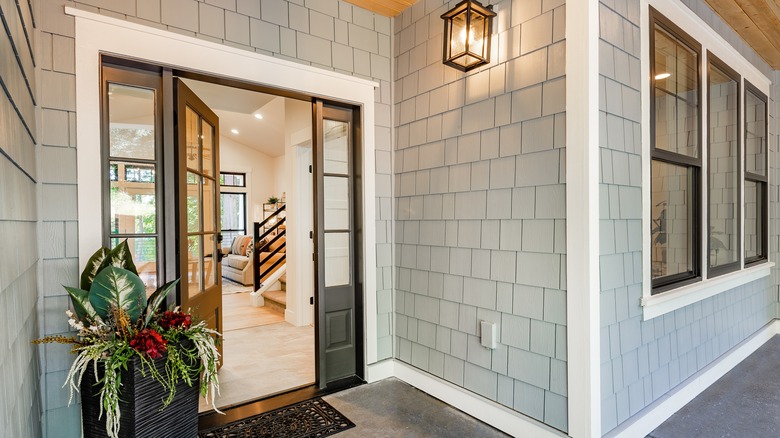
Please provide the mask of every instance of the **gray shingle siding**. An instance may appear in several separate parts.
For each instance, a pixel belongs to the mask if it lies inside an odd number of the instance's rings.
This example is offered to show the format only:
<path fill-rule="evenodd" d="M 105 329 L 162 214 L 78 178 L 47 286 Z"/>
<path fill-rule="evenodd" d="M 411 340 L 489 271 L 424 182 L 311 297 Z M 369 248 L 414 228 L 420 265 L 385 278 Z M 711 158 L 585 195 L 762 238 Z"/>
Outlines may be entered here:
<path fill-rule="evenodd" d="M 396 134 L 394 175 L 396 191 L 396 295 L 398 359 L 561 430 L 567 430 L 565 328 L 565 189 L 561 170 L 565 156 L 565 82 L 563 60 L 564 2 L 505 0 L 491 3 L 498 14 L 494 26 L 492 63 L 465 74 L 441 64 L 442 14 L 457 1 L 421 0 L 394 19 L 396 57 L 395 84 Z M 479 344 L 479 323 L 483 319 L 497 324 L 499 348 L 490 351 Z"/>
<path fill-rule="evenodd" d="M 38 89 L 35 66 L 35 27 L 30 3 L 26 1 L 0 2 L 0 51 L 3 55 L 0 65 L 0 188 L 0 300 L 0 376 L 0 432 L 2 436 L 39 436 L 41 432 L 41 376 L 39 350 L 30 343 L 40 334 L 38 269 L 39 265 L 38 188 L 38 128 L 35 111 Z"/>
<path fill-rule="evenodd" d="M 601 367 L 602 432 L 607 433 L 755 332 L 776 316 L 777 290 L 775 276 L 758 280 L 648 321 L 643 321 L 640 300 L 642 293 L 642 217 L 645 213 L 641 204 L 641 146 L 640 93 L 641 80 L 639 39 L 640 35 L 639 1 L 602 1 L 599 8 L 600 26 L 599 64 L 600 68 L 600 178 Z M 768 68 L 702 1 L 694 0 L 685 2 L 765 74 Z M 770 144 L 772 152 L 776 152 L 774 118 L 774 104 L 770 102 Z M 770 239 L 773 258 L 777 250 L 777 235 Z M 772 155 L 772 181 L 776 181 L 776 158 Z M 777 201 L 777 186 L 772 186 L 770 196 L 773 203 Z M 776 219 L 771 229 L 777 229 Z"/>
<path fill-rule="evenodd" d="M 43 291 L 41 317 L 45 334 L 53 334 L 67 331 L 62 312 L 67 306 L 67 298 L 60 284 L 75 284 L 78 273 L 76 222 L 75 93 L 74 18 L 63 13 L 65 5 L 149 26 L 200 38 L 234 47 L 374 80 L 381 85 L 375 93 L 375 133 L 376 163 L 376 193 L 370 195 L 377 206 L 376 224 L 377 290 L 377 305 L 378 360 L 393 357 L 392 250 L 391 168 L 387 166 L 391 152 L 392 109 L 391 74 L 391 19 L 371 13 L 339 0 L 290 1 L 286 0 L 210 0 L 204 3 L 196 0 L 80 0 L 73 2 L 46 0 L 35 3 L 39 26 L 37 60 L 43 84 L 40 103 L 42 126 L 41 168 L 47 170 L 41 184 L 44 254 L 42 279 Z M 61 396 L 62 373 L 70 364 L 66 349 L 47 345 L 42 362 L 45 413 L 42 423 L 45 432 L 56 427 L 58 432 L 47 436 L 61 436 L 61 430 L 72 431 L 75 437 L 80 429 L 79 406 L 66 407 Z M 21 75 L 1 76 L 19 90 L 21 109 L 30 107 Z M 1 131 L 14 133 L 15 147 L 32 150 L 33 140 L 23 133 L 23 127 Z M 19 160 L 30 173 L 35 173 L 35 160 L 20 155 Z M 0 124 L 15 118 L 5 116 L 5 107 L 0 102 Z M 14 173 L 3 170 L 0 178 L 10 178 Z M 28 241 L 38 241 L 34 232 Z"/>

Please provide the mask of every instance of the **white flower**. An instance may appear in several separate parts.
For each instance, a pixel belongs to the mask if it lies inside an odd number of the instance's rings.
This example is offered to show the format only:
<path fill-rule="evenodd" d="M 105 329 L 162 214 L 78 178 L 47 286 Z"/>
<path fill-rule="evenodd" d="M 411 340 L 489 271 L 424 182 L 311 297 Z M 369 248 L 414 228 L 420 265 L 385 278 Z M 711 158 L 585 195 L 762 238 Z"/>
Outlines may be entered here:
<path fill-rule="evenodd" d="M 74 315 L 72 311 L 68 309 L 68 310 L 65 311 L 66 315 L 70 318 L 73 318 Z"/>

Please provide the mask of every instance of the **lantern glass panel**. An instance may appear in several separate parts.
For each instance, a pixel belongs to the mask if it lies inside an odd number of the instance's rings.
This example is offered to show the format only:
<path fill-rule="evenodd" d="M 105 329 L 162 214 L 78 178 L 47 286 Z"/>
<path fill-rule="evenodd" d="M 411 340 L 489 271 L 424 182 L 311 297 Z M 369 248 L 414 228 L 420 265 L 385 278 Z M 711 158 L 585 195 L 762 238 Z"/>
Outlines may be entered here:
<path fill-rule="evenodd" d="M 463 11 L 463 12 L 453 17 L 451 23 L 451 41 L 450 56 L 455 57 L 463 54 L 467 51 L 466 42 L 467 9 Z"/>

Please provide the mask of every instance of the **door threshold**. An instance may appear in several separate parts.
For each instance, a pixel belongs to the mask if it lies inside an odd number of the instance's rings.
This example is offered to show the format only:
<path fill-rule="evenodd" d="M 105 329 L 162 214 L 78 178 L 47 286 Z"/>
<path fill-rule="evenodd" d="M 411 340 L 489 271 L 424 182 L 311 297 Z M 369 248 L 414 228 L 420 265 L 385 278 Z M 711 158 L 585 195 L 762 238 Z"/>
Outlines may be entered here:
<path fill-rule="evenodd" d="M 332 382 L 328 387 L 321 389 L 315 384 L 297 388 L 289 391 L 251 401 L 223 409 L 224 415 L 211 411 L 200 413 L 198 421 L 199 430 L 210 429 L 222 426 L 304 401 L 331 394 L 367 383 L 357 376 L 353 376 Z"/>

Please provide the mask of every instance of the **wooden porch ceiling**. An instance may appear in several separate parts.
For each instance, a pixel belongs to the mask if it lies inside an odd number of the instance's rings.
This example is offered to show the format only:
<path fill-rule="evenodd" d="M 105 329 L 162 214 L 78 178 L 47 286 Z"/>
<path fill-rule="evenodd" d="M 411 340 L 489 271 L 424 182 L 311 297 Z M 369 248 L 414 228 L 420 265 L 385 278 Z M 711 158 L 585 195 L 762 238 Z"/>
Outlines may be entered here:
<path fill-rule="evenodd" d="M 416 2 L 418 0 L 346 0 L 347 2 L 387 17 L 394 17 Z"/>
<path fill-rule="evenodd" d="M 780 69 L 780 0 L 704 0 L 728 24 L 775 70 Z"/>

